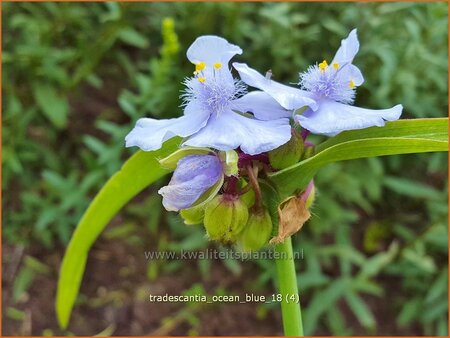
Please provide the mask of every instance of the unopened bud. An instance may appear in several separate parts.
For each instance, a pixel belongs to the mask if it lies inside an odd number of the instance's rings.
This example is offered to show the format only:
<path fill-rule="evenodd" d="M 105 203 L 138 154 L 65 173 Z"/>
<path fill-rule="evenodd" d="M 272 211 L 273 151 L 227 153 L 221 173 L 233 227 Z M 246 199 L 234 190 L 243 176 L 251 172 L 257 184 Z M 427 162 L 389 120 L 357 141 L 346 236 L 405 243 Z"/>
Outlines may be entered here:
<path fill-rule="evenodd" d="M 248 219 L 248 210 L 246 204 L 237 197 L 235 196 L 225 194 L 217 196 L 206 206 L 204 218 L 204 224 L 208 235 L 211 239 L 227 243 L 228 242 L 235 242 L 237 237 L 242 231 Z"/>
<path fill-rule="evenodd" d="M 302 138 L 294 132 L 291 137 L 289 141 L 283 145 L 273 150 L 268 153 L 271 166 L 275 169 L 280 170 L 286 168 L 295 164 L 299 162 L 302 156 L 304 146 Z"/>
<path fill-rule="evenodd" d="M 266 210 L 261 210 L 259 211 L 251 212 L 247 223 L 244 229 L 239 237 L 238 245 L 241 250 L 245 252 L 252 252 L 257 251 L 267 244 L 271 236 L 273 227 L 270 215 Z"/>
<path fill-rule="evenodd" d="M 311 180 L 305 190 L 301 197 L 305 202 L 305 208 L 308 209 L 311 207 L 314 202 L 315 198 L 315 186 L 313 180 Z"/>
<path fill-rule="evenodd" d="M 180 215 L 184 221 L 186 225 L 200 224 L 203 223 L 205 210 L 206 207 L 211 200 L 216 196 L 223 185 L 224 180 L 222 175 L 222 178 L 212 187 L 206 191 L 194 205 L 193 207 L 185 209 L 180 209 Z"/>

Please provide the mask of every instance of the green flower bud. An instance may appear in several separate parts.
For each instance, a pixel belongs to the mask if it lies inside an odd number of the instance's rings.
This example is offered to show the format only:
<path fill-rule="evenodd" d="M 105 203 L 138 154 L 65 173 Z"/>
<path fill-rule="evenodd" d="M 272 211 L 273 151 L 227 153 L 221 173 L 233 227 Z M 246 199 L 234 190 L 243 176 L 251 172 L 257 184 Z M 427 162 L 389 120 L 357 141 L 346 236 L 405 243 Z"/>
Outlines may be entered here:
<path fill-rule="evenodd" d="M 291 139 L 288 142 L 281 146 L 273 150 L 268 153 L 270 163 L 273 168 L 279 170 L 286 168 L 295 164 L 299 162 L 302 156 L 304 148 L 304 144 L 302 138 L 293 131 Z"/>
<path fill-rule="evenodd" d="M 209 202 L 205 209 L 204 224 L 208 235 L 210 239 L 225 242 L 235 242 L 237 237 L 243 230 L 248 219 L 248 210 L 246 204 L 237 197 L 230 195 L 219 195 Z"/>
<path fill-rule="evenodd" d="M 266 210 L 260 210 L 262 211 L 251 212 L 247 223 L 239 238 L 238 242 L 238 246 L 242 251 L 246 252 L 250 252 L 257 251 L 267 244 L 271 236 L 273 227 L 270 215 Z"/>

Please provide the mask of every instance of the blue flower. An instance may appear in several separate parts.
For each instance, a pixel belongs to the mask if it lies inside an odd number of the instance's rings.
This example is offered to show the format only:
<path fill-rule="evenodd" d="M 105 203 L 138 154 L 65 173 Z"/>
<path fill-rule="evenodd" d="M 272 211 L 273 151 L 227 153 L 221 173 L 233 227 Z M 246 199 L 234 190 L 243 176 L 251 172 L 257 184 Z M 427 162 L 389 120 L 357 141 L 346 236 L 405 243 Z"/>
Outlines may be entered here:
<path fill-rule="evenodd" d="M 163 197 L 163 204 L 167 211 L 177 211 L 191 207 L 201 196 L 205 192 L 221 179 L 223 175 L 223 167 L 219 158 L 215 155 L 190 155 L 182 158 L 178 161 L 176 168 L 169 184 L 158 191 Z"/>
<path fill-rule="evenodd" d="M 330 65 L 326 60 L 318 64 L 309 67 L 307 71 L 300 74 L 300 89 L 286 86 L 265 78 L 260 74 L 245 64 L 234 63 L 233 65 L 238 71 L 243 81 L 249 85 L 260 89 L 266 92 L 285 108 L 294 111 L 306 106 L 307 108 L 302 114 L 293 116 L 295 120 L 299 122 L 302 127 L 313 133 L 333 136 L 345 130 L 361 129 L 373 126 L 383 126 L 385 121 L 397 120 L 400 116 L 403 109 L 402 105 L 397 105 L 389 109 L 377 110 L 366 109 L 353 106 L 356 87 L 361 85 L 364 80 L 360 71 L 352 62 L 359 49 L 359 43 L 357 37 L 355 28 L 346 39 L 342 40 L 341 45 Z"/>
<path fill-rule="evenodd" d="M 243 152 L 252 155 L 275 149 L 289 140 L 291 128 L 286 114 L 275 119 L 267 118 L 268 108 L 287 113 L 277 102 L 264 92 L 257 92 L 246 94 L 246 87 L 241 81 L 234 79 L 228 66 L 229 61 L 234 55 L 243 53 L 240 47 L 227 42 L 224 38 L 213 36 L 203 36 L 196 39 L 187 52 L 187 57 L 195 66 L 194 76 L 185 80 L 186 90 L 182 96 L 184 109 L 184 115 L 179 118 L 160 120 L 145 118 L 140 119 L 133 130 L 126 137 L 126 146 L 137 146 L 146 151 L 159 149 L 164 141 L 175 136 L 188 137 L 182 145 L 198 147 L 208 147 L 223 151 L 234 149 L 240 147 Z M 253 114 L 242 114 L 248 112 Z"/>

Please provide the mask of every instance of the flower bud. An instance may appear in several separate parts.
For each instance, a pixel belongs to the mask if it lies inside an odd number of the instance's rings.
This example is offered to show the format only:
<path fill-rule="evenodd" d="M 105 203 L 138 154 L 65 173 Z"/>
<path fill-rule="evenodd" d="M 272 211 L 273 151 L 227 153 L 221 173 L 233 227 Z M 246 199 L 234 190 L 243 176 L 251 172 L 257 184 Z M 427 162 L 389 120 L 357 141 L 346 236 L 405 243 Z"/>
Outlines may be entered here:
<path fill-rule="evenodd" d="M 218 181 L 209 189 L 196 201 L 192 207 L 180 210 L 180 215 L 184 221 L 186 225 L 200 224 L 203 223 L 204 217 L 205 209 L 208 204 L 218 193 L 222 187 L 224 182 L 224 178 L 223 175 L 219 181 Z"/>
<path fill-rule="evenodd" d="M 267 244 L 271 236 L 273 227 L 270 215 L 266 210 L 263 210 L 250 213 L 248 221 L 244 229 L 239 237 L 238 244 L 239 248 L 245 252 L 250 252 L 257 251 Z"/>
<path fill-rule="evenodd" d="M 194 206 L 213 193 L 217 192 L 223 182 L 223 168 L 220 159 L 215 155 L 188 155 L 178 160 L 176 164 L 176 168 L 169 184 L 158 191 L 163 197 L 163 204 L 166 210 L 171 211 L 178 211 L 182 209 L 187 209 Z"/>
<path fill-rule="evenodd" d="M 314 202 L 315 198 L 315 186 L 313 180 L 311 180 L 308 185 L 305 191 L 302 195 L 302 199 L 306 200 L 305 201 L 305 208 L 308 209 L 311 207 Z"/>
<path fill-rule="evenodd" d="M 299 162 L 301 158 L 304 148 L 303 139 L 294 132 L 293 131 L 291 138 L 288 142 L 281 146 L 273 150 L 268 153 L 271 166 L 275 169 L 280 170 L 286 168 L 295 164 Z"/>
<path fill-rule="evenodd" d="M 238 234 L 242 232 L 248 219 L 248 210 L 246 205 L 238 197 L 225 194 L 217 196 L 209 202 L 205 209 L 204 224 L 208 235 L 210 239 L 225 242 L 235 242 Z"/>

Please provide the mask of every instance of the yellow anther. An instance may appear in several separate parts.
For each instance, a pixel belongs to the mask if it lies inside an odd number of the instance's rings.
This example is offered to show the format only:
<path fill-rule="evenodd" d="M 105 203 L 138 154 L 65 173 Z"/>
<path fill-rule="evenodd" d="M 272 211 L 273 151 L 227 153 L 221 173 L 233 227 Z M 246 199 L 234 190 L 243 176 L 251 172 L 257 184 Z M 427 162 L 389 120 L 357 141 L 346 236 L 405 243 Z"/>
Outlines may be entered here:
<path fill-rule="evenodd" d="M 333 63 L 332 65 L 335 70 L 338 70 L 340 66 L 338 63 Z"/>
<path fill-rule="evenodd" d="M 199 77 L 197 78 L 199 82 L 204 83 L 206 80 L 206 78 L 204 77 Z"/>
<path fill-rule="evenodd" d="M 349 85 L 350 89 L 353 89 L 355 86 L 355 82 L 352 80 L 350 80 Z"/>
<path fill-rule="evenodd" d="M 328 66 L 328 64 L 326 60 L 322 60 L 324 61 L 318 64 L 320 65 L 318 65 L 320 70 L 323 71 L 325 71 Z"/>
<path fill-rule="evenodd" d="M 213 67 L 216 69 L 220 69 L 222 67 L 222 63 L 214 63 Z"/>
<path fill-rule="evenodd" d="M 196 63 L 196 67 L 195 69 L 197 73 L 205 69 L 206 65 L 206 63 L 204 62 L 198 62 Z"/>

